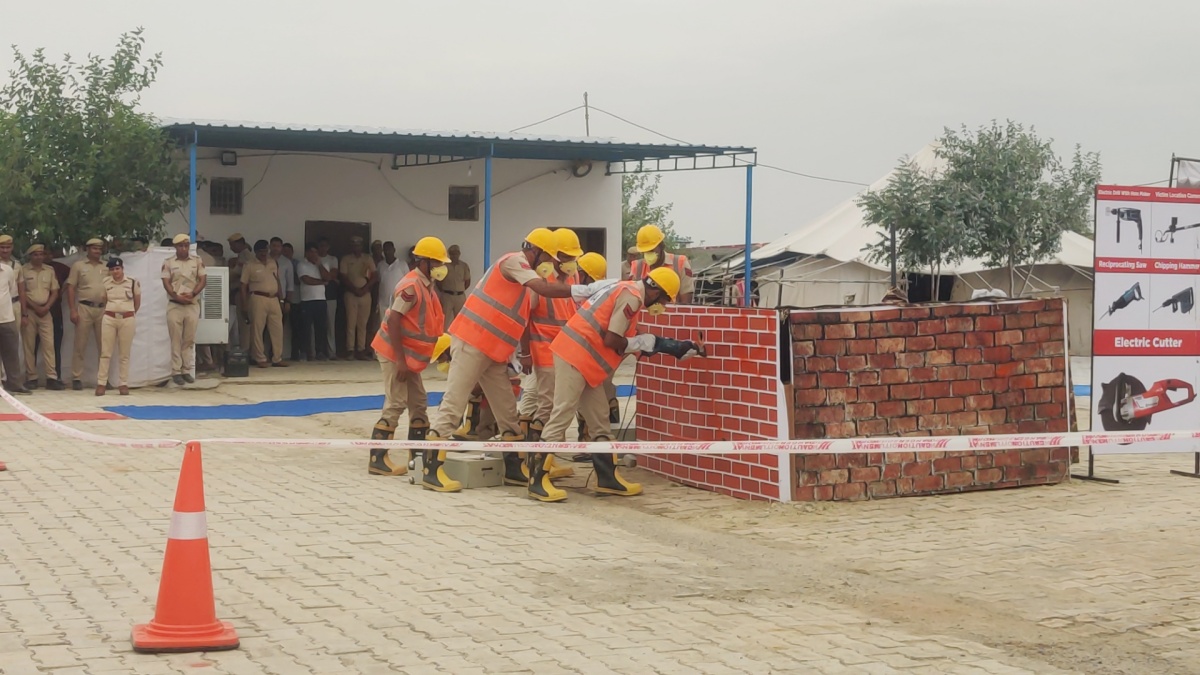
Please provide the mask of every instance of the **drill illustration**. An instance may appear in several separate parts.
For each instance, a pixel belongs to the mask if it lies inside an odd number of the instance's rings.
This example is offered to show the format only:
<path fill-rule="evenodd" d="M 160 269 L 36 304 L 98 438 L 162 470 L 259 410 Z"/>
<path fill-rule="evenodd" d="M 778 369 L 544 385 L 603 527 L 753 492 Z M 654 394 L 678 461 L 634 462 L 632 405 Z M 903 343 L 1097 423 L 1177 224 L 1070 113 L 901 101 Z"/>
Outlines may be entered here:
<path fill-rule="evenodd" d="M 1161 230 L 1157 232 L 1155 238 L 1157 242 L 1161 243 L 1165 241 L 1169 241 L 1169 243 L 1175 243 L 1175 234 L 1179 232 L 1200 227 L 1200 223 L 1196 223 L 1183 226 L 1178 226 L 1178 217 L 1172 217 L 1170 225 L 1166 230 Z"/>
<path fill-rule="evenodd" d="M 1132 208 L 1115 208 L 1113 209 L 1108 209 L 1108 213 L 1115 215 L 1117 220 L 1116 233 L 1116 240 L 1119 244 L 1121 240 L 1121 225 L 1122 221 L 1134 222 L 1137 226 L 1139 242 L 1139 251 L 1142 250 L 1143 238 L 1143 226 L 1141 213 L 1140 209 Z"/>
<path fill-rule="evenodd" d="M 1156 312 L 1169 306 L 1171 307 L 1173 313 L 1179 312 L 1185 314 L 1190 312 L 1194 306 L 1194 293 L 1193 288 L 1187 287 L 1164 301 L 1161 306 L 1153 310 Z"/>
<path fill-rule="evenodd" d="M 1136 283 L 1125 292 L 1115 301 L 1111 304 L 1106 312 L 1101 318 L 1102 319 L 1114 313 L 1118 310 L 1123 309 L 1135 301 L 1139 301 L 1144 299 L 1140 286 L 1140 282 Z"/>

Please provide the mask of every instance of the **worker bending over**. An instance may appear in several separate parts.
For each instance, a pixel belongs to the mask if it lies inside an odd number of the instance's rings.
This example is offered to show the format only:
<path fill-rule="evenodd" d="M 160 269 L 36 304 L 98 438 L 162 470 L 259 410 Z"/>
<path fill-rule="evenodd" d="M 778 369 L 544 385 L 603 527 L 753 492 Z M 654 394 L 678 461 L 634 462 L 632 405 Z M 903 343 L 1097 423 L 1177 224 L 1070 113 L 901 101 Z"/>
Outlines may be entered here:
<path fill-rule="evenodd" d="M 668 340 L 648 334 L 637 334 L 638 316 L 644 306 L 651 315 L 663 314 L 666 303 L 673 301 L 679 291 L 680 277 L 668 267 L 651 270 L 644 280 L 618 282 L 593 295 L 566 324 L 550 346 L 554 355 L 555 395 L 550 419 L 543 431 L 543 442 L 562 442 L 577 407 L 592 431 L 594 442 L 609 442 L 613 440 L 603 385 L 627 354 L 669 353 L 682 360 L 698 354 L 701 349 L 695 342 Z M 641 492 L 641 485 L 624 481 L 616 469 L 616 455 L 611 453 L 593 453 L 592 459 L 597 478 L 597 492 L 620 495 L 635 495 Z M 553 485 L 549 472 L 549 453 L 530 453 L 528 494 L 539 501 L 554 502 L 566 499 L 567 493 Z"/>
<path fill-rule="evenodd" d="M 690 304 L 695 288 L 692 268 L 686 256 L 665 252 L 665 236 L 661 229 L 655 225 L 645 225 L 637 232 L 636 249 L 643 254 L 643 260 L 631 262 L 631 280 L 639 280 L 645 278 L 650 270 L 661 268 L 673 269 L 680 279 L 679 304 Z"/>
<path fill-rule="evenodd" d="M 427 397 L 421 373 L 441 355 L 436 353 L 444 325 L 444 318 L 441 303 L 433 284 L 445 276 L 449 259 L 444 243 L 435 237 L 425 237 L 418 241 L 413 251 L 417 263 L 392 289 L 392 301 L 371 344 L 381 367 L 386 401 L 371 436 L 373 440 L 392 440 L 401 415 L 407 408 L 409 416 L 408 440 L 425 440 L 428 428 Z M 387 449 L 370 449 L 369 474 L 392 476 L 407 474 L 407 462 L 392 462 Z"/>

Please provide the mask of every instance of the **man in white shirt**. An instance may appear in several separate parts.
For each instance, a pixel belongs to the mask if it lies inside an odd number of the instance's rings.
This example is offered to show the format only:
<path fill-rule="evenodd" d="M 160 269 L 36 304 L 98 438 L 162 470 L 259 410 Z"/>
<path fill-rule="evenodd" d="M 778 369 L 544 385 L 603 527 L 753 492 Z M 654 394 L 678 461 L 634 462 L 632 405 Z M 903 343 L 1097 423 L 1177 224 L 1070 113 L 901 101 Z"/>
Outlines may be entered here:
<path fill-rule="evenodd" d="M 381 317 L 392 304 L 394 289 L 399 282 L 409 271 L 409 266 L 405 261 L 397 258 L 394 242 L 388 241 L 383 244 L 383 257 L 376 268 L 380 278 L 378 305 Z"/>
<path fill-rule="evenodd" d="M 296 262 L 296 273 L 299 279 L 299 295 L 306 328 L 303 332 L 303 343 L 297 347 L 302 354 L 306 354 L 310 360 L 327 360 L 332 357 L 333 351 L 328 341 L 329 333 L 327 322 L 327 302 L 325 287 L 328 280 L 336 278 L 337 272 L 336 267 L 330 269 L 324 265 L 318 253 L 318 246 L 310 242 L 305 245 L 305 259 Z M 308 327 L 312 327 L 313 343 L 308 342 Z"/>
<path fill-rule="evenodd" d="M 330 241 L 323 237 L 317 241 L 319 263 L 327 270 L 333 272 L 333 278 L 325 284 L 326 293 L 327 339 L 330 360 L 337 360 L 336 329 L 336 322 L 337 306 L 340 293 L 340 285 L 338 281 L 339 263 L 337 256 L 330 254 Z"/>
<path fill-rule="evenodd" d="M 8 298 L 18 297 L 18 285 L 16 275 L 13 268 L 6 265 L 0 265 L 0 288 L 6 296 L 0 304 L 0 360 L 3 364 L 7 379 L 4 384 L 4 389 L 10 393 L 27 394 L 31 391 L 25 387 L 24 373 L 20 363 L 20 327 L 11 303 Z"/>

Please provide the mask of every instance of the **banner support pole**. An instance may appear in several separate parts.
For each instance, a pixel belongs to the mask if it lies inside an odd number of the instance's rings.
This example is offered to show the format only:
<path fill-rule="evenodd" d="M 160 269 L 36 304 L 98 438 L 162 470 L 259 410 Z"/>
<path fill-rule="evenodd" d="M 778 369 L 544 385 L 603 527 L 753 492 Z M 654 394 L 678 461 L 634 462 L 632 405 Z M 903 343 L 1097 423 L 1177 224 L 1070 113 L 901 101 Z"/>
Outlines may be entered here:
<path fill-rule="evenodd" d="M 1120 480 L 1100 477 L 1095 475 L 1094 470 L 1094 455 L 1089 445 L 1088 450 L 1087 472 L 1085 475 L 1075 474 L 1071 474 L 1071 478 L 1075 479 L 1098 482 L 1109 484 L 1119 484 Z M 1200 474 L 1196 477 L 1200 478 Z"/>

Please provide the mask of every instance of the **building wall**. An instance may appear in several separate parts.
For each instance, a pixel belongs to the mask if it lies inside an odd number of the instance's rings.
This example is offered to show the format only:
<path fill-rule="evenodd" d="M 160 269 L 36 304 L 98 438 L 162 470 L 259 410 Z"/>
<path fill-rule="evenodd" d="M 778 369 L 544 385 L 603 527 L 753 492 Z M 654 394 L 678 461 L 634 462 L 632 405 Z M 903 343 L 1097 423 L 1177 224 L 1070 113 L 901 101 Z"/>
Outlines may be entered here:
<path fill-rule="evenodd" d="M 221 166 L 217 149 L 201 148 L 197 172 L 203 177 L 242 177 L 245 191 L 243 214 L 234 216 L 210 215 L 208 185 L 201 184 L 198 195 L 198 233 L 206 239 L 221 241 L 238 231 L 250 241 L 278 236 L 300 248 L 303 244 L 305 220 L 370 222 L 372 239 L 393 240 L 401 252 L 421 237 L 432 235 L 461 246 L 463 259 L 474 269 L 477 281 L 485 267 L 483 256 L 483 208 L 480 204 L 478 222 L 450 221 L 446 215 L 449 185 L 478 185 L 483 194 L 484 168 L 483 160 L 392 170 L 390 155 L 316 155 L 280 154 L 270 158 L 270 152 L 232 149 L 238 151 L 238 166 Z M 605 175 L 604 165 L 596 164 L 585 178 L 573 178 L 566 162 L 521 160 L 493 160 L 492 257 L 517 249 L 526 232 L 535 227 L 608 228 L 607 255 L 616 265 L 614 254 L 620 249 L 621 177 Z M 186 209 L 167 218 L 167 233 L 187 232 Z"/>

